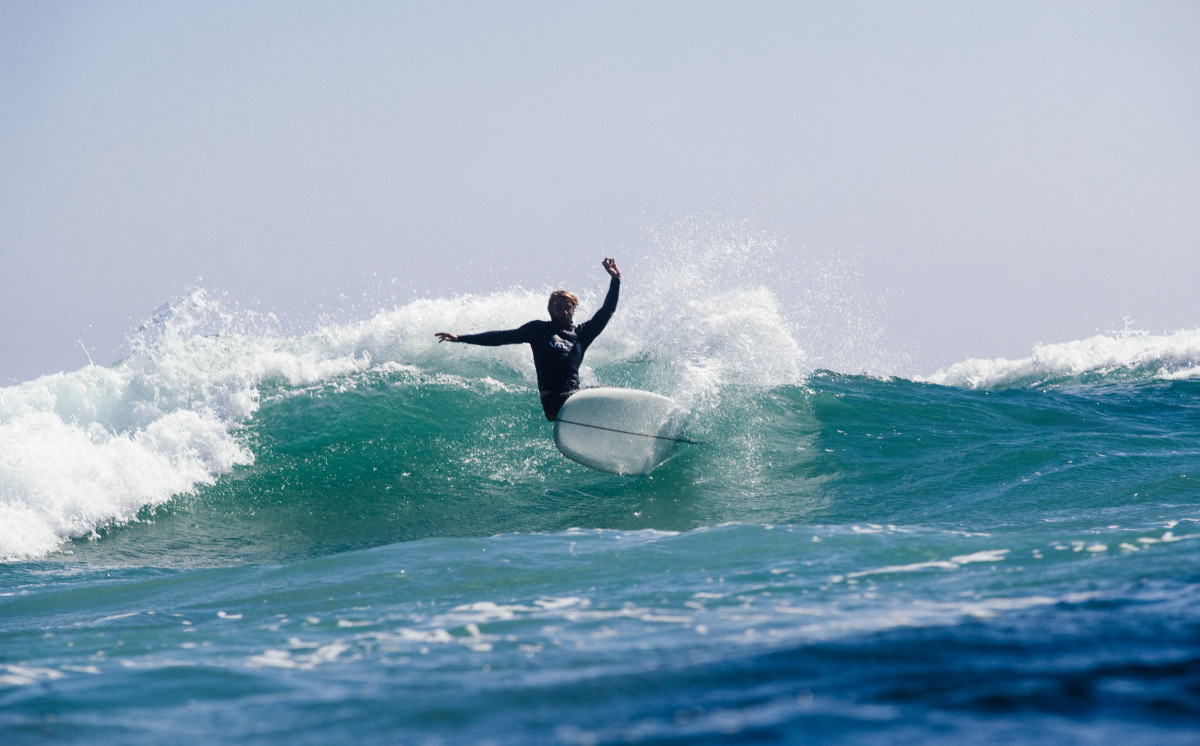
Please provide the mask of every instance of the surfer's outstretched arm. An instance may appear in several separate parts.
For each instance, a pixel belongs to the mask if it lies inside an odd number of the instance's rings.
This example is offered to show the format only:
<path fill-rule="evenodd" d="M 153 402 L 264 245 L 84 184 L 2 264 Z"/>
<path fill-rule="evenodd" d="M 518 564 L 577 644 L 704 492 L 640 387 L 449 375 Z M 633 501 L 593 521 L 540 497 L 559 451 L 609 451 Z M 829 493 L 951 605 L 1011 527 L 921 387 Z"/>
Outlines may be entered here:
<path fill-rule="evenodd" d="M 530 322 L 516 329 L 484 332 L 476 334 L 457 335 L 447 332 L 441 332 L 435 333 L 440 342 L 451 341 L 486 346 L 498 346 L 511 344 L 528 343 L 533 335 L 536 322 Z"/>

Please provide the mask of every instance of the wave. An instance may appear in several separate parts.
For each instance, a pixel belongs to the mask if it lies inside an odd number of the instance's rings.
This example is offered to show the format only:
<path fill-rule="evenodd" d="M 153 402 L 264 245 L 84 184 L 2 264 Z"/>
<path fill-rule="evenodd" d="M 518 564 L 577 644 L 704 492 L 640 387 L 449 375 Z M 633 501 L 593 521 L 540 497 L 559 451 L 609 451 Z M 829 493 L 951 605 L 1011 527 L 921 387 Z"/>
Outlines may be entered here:
<path fill-rule="evenodd" d="M 980 413 L 984 404 L 923 391 L 928 382 L 961 389 L 1012 388 L 1097 380 L 1194 378 L 1200 370 L 1200 330 L 1163 336 L 1122 334 L 1038 348 L 1025 360 L 969 360 L 914 382 L 886 378 L 887 361 L 880 357 L 881 327 L 869 304 L 855 302 L 853 269 L 835 261 L 791 266 L 778 242 L 735 225 L 700 228 L 693 221 L 651 237 L 645 257 L 624 264 L 627 276 L 618 313 L 588 354 L 582 382 L 641 388 L 669 395 L 687 407 L 696 439 L 723 444 L 703 452 L 687 449 L 650 479 L 631 482 L 589 472 L 558 457 L 537 405 L 532 358 L 523 346 L 487 348 L 437 343 L 433 332 L 507 328 L 543 315 L 548 287 L 397 302 L 357 321 L 323 320 L 304 333 L 283 333 L 278 317 L 242 309 L 201 288 L 160 309 L 130 339 L 130 355 L 110 367 L 90 366 L 0 389 L 0 560 L 21 560 L 85 548 L 73 539 L 102 537 L 113 553 L 183 552 L 197 562 L 219 563 L 235 556 L 269 560 L 419 537 L 592 527 L 678 529 L 735 521 L 782 522 L 811 518 L 830 504 L 830 481 L 881 458 L 875 451 L 855 451 L 858 462 L 842 461 L 844 433 L 871 421 L 869 440 L 926 427 L 927 406 L 960 407 L 985 436 L 994 412 Z M 598 306 L 607 282 L 597 266 L 590 286 L 579 284 L 584 313 Z M 113 530 L 133 522 L 156 539 L 143 549 Z M 901 467 L 887 462 L 865 490 L 870 494 Z M 871 371 L 870 381 L 819 371 Z M 251 545 L 268 533 L 273 544 L 259 552 Z"/>
<path fill-rule="evenodd" d="M 433 332 L 508 328 L 543 315 L 547 289 L 513 289 L 486 294 L 410 300 L 351 323 L 325 320 L 304 334 L 284 334 L 276 316 L 243 310 L 223 297 L 198 288 L 160 310 L 131 336 L 129 356 L 108 368 L 94 365 L 0 389 L 0 558 L 9 560 L 43 556 L 73 538 L 95 536 L 103 528 L 135 520 L 143 511 L 212 485 L 239 468 L 252 468 L 262 452 L 247 430 L 265 401 L 306 395 L 314 387 L 359 385 L 364 375 L 419 373 L 429 380 L 516 387 L 525 399 L 536 384 L 532 361 L 524 346 L 485 349 L 437 343 Z M 582 382 L 640 387 L 668 394 L 691 408 L 716 407 L 728 386 L 762 388 L 802 381 L 811 369 L 812 351 L 796 343 L 797 329 L 822 297 L 833 307 L 837 267 L 816 272 L 807 282 L 825 294 L 811 293 L 804 313 L 786 316 L 776 282 L 786 274 L 772 239 L 746 233 L 743 226 L 709 226 L 707 239 L 690 228 L 654 238 L 656 248 L 632 263 L 618 314 L 588 356 Z M 585 309 L 598 307 L 607 280 L 597 266 L 592 286 L 579 293 Z"/>
<path fill-rule="evenodd" d="M 969 359 L 919 379 L 927 382 L 976 389 L 991 389 L 1017 387 L 1034 387 L 1059 384 L 1151 380 L 1179 380 L 1200 378 L 1200 328 L 1159 335 L 1130 331 L 1097 335 L 1084 340 L 1036 346 L 1029 356 L 1021 359 Z"/>

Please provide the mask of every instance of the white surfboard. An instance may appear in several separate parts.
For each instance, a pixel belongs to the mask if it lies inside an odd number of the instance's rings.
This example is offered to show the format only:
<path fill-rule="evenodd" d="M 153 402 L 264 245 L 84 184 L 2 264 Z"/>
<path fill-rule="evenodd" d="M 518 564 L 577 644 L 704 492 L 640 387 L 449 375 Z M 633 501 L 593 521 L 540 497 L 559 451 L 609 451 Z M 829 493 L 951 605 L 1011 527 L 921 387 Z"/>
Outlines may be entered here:
<path fill-rule="evenodd" d="M 646 474 L 666 460 L 680 442 L 694 442 L 678 437 L 684 413 L 673 400 L 665 396 L 641 390 L 600 387 L 584 389 L 569 398 L 558 413 L 554 430 L 555 443 L 564 456 L 581 464 L 603 471 L 619 474 Z"/>

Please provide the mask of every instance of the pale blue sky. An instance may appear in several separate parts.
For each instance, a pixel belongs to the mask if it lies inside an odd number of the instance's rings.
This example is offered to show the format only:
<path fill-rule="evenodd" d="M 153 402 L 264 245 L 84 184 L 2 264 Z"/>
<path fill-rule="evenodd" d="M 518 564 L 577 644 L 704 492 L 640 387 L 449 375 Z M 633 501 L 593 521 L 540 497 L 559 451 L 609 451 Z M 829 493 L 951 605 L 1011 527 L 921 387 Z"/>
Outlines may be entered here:
<path fill-rule="evenodd" d="M 1200 233 L 1200 4 L 1192 2 L 517 2 L 6 2 L 0 15 L 0 384 L 86 364 L 81 340 L 100 364 L 122 356 L 126 333 L 197 281 L 236 300 L 299 318 L 374 293 L 357 314 L 369 313 L 393 281 L 436 295 L 553 283 L 548 272 L 594 283 L 598 258 L 614 253 L 632 267 L 645 233 L 698 213 L 725 215 L 777 236 L 796 263 L 831 254 L 857 257 L 863 295 L 885 298 L 889 337 L 918 350 L 913 375 L 970 357 L 1024 356 L 1035 343 L 1075 340 L 1132 321 L 1150 332 L 1200 327 L 1196 287 Z"/>

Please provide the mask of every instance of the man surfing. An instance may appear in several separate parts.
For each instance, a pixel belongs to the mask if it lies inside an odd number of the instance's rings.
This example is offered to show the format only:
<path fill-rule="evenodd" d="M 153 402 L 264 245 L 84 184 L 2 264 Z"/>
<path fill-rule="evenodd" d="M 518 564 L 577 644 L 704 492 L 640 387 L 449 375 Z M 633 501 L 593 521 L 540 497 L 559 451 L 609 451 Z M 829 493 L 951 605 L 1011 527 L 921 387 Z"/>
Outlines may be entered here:
<path fill-rule="evenodd" d="M 618 301 L 621 275 L 614 258 L 605 258 L 601 264 L 611 279 L 603 305 L 590 320 L 577 325 L 572 322 L 579 298 L 563 289 L 550 294 L 548 305 L 550 320 L 534 320 L 512 330 L 482 332 L 477 334 L 457 335 L 447 332 L 435 333 L 440 342 L 458 342 L 487 346 L 528 343 L 533 352 L 540 397 L 547 420 L 554 421 L 564 402 L 580 388 L 579 371 L 585 351 L 603 330 L 614 313 Z"/>

